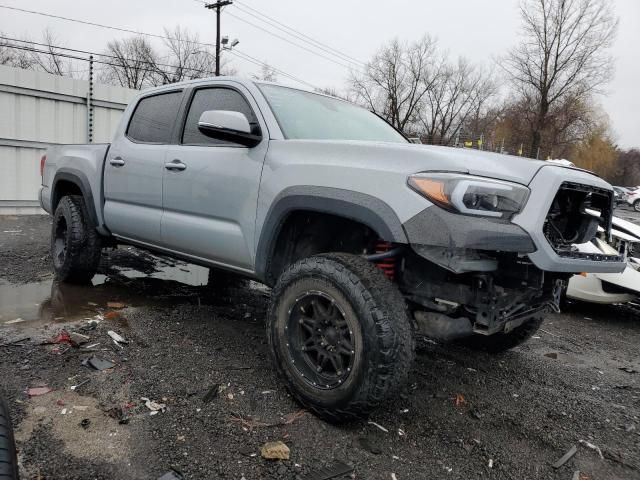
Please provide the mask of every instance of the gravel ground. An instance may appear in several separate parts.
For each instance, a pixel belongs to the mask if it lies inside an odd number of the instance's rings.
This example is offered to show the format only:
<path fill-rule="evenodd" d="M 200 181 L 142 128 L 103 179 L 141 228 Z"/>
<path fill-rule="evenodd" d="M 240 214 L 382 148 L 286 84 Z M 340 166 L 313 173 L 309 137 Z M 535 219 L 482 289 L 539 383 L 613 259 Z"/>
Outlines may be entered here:
<path fill-rule="evenodd" d="M 212 290 L 205 286 L 207 270 L 163 259 L 127 247 L 108 253 L 93 287 L 75 288 L 53 284 L 48 260 L 49 217 L 0 217 L 0 344 L 30 337 L 12 346 L 0 346 L 0 391 L 8 400 L 14 417 L 23 479 L 156 479 L 173 468 L 187 479 L 290 479 L 338 460 L 354 465 L 353 478 L 368 479 L 476 479 L 640 479 L 640 311 L 631 306 L 571 305 L 568 312 L 549 316 L 541 332 L 524 346 L 496 357 L 421 339 L 408 390 L 369 419 L 387 431 L 365 421 L 345 426 L 330 425 L 301 410 L 286 392 L 271 368 L 264 333 L 264 319 L 270 291 L 254 283 L 249 288 Z M 92 353 L 60 345 L 41 345 L 64 329 L 89 335 Z M 263 442 L 283 440 L 292 450 L 289 461 L 267 461 L 258 452 Z M 81 365 L 81 361 L 93 354 L 113 362 L 114 368 L 97 372 Z M 45 385 L 55 389 L 50 393 L 28 399 L 25 389 Z M 141 397 L 166 404 L 166 411 L 152 415 Z M 576 456 L 556 470 L 551 465 L 576 444 Z M 130 342 L 120 348 L 106 334 L 113 329 Z M 87 319 L 106 317 L 92 329 Z M 625 218 L 637 218 L 632 211 L 624 211 Z M 209 391 L 216 392 L 208 402 L 204 397 Z"/>

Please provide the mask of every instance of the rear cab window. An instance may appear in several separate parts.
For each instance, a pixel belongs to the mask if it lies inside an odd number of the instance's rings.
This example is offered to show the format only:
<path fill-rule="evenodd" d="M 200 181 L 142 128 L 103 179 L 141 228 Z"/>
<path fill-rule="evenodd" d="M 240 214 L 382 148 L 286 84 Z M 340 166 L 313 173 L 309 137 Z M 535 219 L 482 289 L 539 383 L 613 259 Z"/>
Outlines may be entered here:
<path fill-rule="evenodd" d="M 137 143 L 166 144 L 170 143 L 174 125 L 175 124 L 183 93 L 182 91 L 171 91 L 173 92 L 162 93 L 142 98 L 138 103 L 130 120 L 126 135 L 129 139 Z"/>

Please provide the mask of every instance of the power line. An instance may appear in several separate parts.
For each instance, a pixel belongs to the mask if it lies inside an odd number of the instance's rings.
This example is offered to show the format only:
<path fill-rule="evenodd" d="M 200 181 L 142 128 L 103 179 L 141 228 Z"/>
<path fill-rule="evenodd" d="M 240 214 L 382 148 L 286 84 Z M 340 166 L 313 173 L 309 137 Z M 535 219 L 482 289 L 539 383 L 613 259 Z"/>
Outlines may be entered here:
<path fill-rule="evenodd" d="M 259 19 L 265 23 L 267 23 L 289 35 L 293 36 L 328 53 L 336 55 L 349 62 L 361 66 L 365 65 L 363 62 L 309 36 L 269 16 L 250 6 L 245 4 L 241 1 L 235 0 L 235 7 L 247 14 Z"/>
<path fill-rule="evenodd" d="M 32 14 L 92 26 L 116 31 L 166 40 L 170 40 L 185 43 L 190 43 L 203 46 L 214 47 L 213 44 L 206 43 L 197 41 L 193 41 L 144 32 L 118 27 L 57 15 L 5 5 L 0 5 L 0 8 Z M 290 79 L 305 85 L 317 88 L 313 85 L 280 69 L 275 68 L 240 51 L 237 48 L 230 52 L 241 59 L 243 55 L 253 60 L 243 59 L 263 67 L 271 67 L 278 73 Z"/>
<path fill-rule="evenodd" d="M 155 62 L 139 59 L 130 58 L 122 56 L 117 56 L 108 54 L 76 49 L 26 40 L 17 39 L 0 35 L 0 39 L 16 42 L 26 43 L 55 49 L 68 51 L 101 57 L 109 58 L 129 62 L 133 62 L 151 65 L 161 67 L 165 67 L 174 69 L 178 69 L 200 73 L 204 73 L 213 75 L 213 71 L 177 65 L 173 65 Z M 47 52 L 52 55 L 59 55 L 59 52 Z"/>
<path fill-rule="evenodd" d="M 269 34 L 290 44 L 334 63 L 345 68 L 349 69 L 358 68 L 340 62 L 334 58 L 327 56 L 304 46 L 296 43 L 284 37 L 266 29 L 254 23 L 236 15 L 228 11 L 227 14 L 237 19 Z"/>

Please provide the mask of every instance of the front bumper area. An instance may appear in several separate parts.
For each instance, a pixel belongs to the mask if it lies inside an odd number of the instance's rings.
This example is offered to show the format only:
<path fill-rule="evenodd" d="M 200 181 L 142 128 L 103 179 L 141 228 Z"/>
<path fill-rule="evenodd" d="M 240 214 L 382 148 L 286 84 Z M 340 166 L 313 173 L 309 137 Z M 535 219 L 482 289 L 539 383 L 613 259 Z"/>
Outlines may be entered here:
<path fill-rule="evenodd" d="M 567 182 L 611 191 L 610 185 L 600 178 L 586 172 L 554 166 L 548 166 L 542 168 L 529 185 L 531 193 L 523 211 L 512 219 L 512 223 L 521 227 L 530 234 L 537 250 L 528 254 L 529 258 L 533 264 L 543 271 L 574 273 L 584 272 L 597 273 L 618 273 L 623 271 L 626 265 L 626 259 L 624 254 L 602 254 L 588 256 L 569 253 L 562 254 L 555 250 L 545 235 L 545 223 L 556 194 L 563 184 Z"/>

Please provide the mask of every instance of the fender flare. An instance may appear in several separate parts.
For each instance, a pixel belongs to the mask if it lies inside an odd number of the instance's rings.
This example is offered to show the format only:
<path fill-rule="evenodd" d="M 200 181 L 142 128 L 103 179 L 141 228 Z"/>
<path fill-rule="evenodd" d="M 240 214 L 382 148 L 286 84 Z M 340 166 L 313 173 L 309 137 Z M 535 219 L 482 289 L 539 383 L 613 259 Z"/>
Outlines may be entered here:
<path fill-rule="evenodd" d="M 378 234 L 381 239 L 396 243 L 408 243 L 404 229 L 396 214 L 390 206 L 380 199 L 370 195 L 353 191 L 328 187 L 304 186 L 288 187 L 276 196 L 266 216 L 261 230 L 256 252 L 256 266 L 255 270 L 258 278 L 266 279 L 269 266 L 279 236 L 283 226 L 290 215 L 297 211 L 310 211 L 330 214 L 356 221 L 366 225 Z"/>
<path fill-rule="evenodd" d="M 52 197 L 51 206 L 53 215 L 55 212 L 55 207 L 60 199 L 57 194 L 57 188 L 60 181 L 70 182 L 78 187 L 82 193 L 88 213 L 94 224 L 99 228 L 99 224 L 95 207 L 95 202 L 89 181 L 87 177 L 82 171 L 71 168 L 62 168 L 56 172 L 52 185 Z"/>

